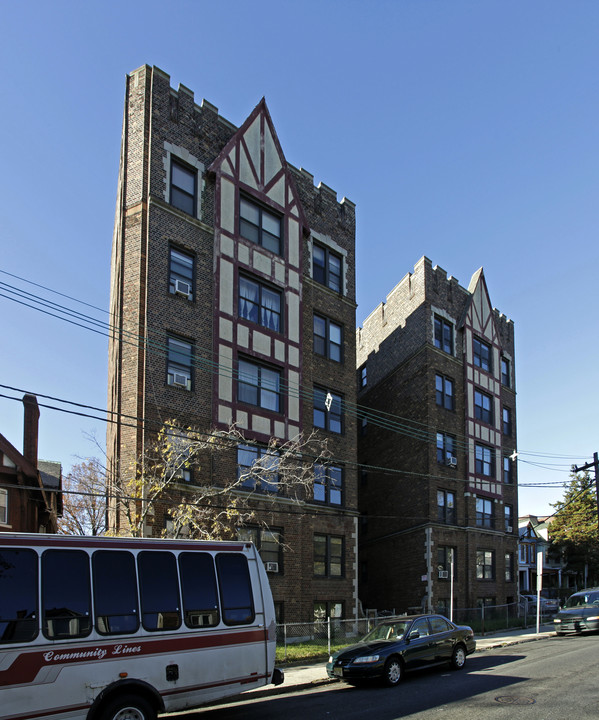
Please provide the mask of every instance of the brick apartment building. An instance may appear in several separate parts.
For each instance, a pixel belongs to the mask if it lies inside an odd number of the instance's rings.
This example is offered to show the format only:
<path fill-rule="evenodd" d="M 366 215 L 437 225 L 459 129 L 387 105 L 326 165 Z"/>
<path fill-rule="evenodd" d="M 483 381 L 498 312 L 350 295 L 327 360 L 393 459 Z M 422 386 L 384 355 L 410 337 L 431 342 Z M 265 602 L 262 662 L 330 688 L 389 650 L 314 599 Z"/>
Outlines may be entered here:
<path fill-rule="evenodd" d="M 511 603 L 517 600 L 518 523 L 516 462 L 511 458 L 516 448 L 516 421 L 513 322 L 492 307 L 482 269 L 475 273 L 467 290 L 424 256 L 357 330 L 358 401 L 363 415 L 359 437 L 361 533 L 359 543 L 360 597 L 365 607 L 403 611 L 420 607 L 447 610 L 450 600 L 452 557 L 454 608 Z"/>
<path fill-rule="evenodd" d="M 329 444 L 333 459 L 324 469 L 317 467 L 314 492 L 299 505 L 277 495 L 275 503 L 257 506 L 259 518 L 269 525 L 245 528 L 240 536 L 254 538 L 266 563 L 280 621 L 306 621 L 322 615 L 353 617 L 357 610 L 356 562 L 357 522 L 356 419 L 346 408 L 355 408 L 355 207 L 347 198 L 338 203 L 335 192 L 322 183 L 315 187 L 312 174 L 287 164 L 264 99 L 238 128 L 219 115 L 217 108 L 205 101 L 198 106 L 190 89 L 170 87 L 170 77 L 156 67 L 143 66 L 127 76 L 117 207 L 112 255 L 111 308 L 115 331 L 109 346 L 109 409 L 117 420 L 107 428 L 107 445 L 111 481 L 140 457 L 161 423 L 170 418 L 203 431 L 226 430 L 234 423 L 253 444 L 215 453 L 178 484 L 181 498 L 201 482 L 217 486 L 259 457 L 271 438 L 289 440 L 316 427 Z M 169 507 L 158 507 L 144 531 L 159 537 L 169 523 Z M 121 519 L 113 511 L 109 522 L 117 528 Z"/>

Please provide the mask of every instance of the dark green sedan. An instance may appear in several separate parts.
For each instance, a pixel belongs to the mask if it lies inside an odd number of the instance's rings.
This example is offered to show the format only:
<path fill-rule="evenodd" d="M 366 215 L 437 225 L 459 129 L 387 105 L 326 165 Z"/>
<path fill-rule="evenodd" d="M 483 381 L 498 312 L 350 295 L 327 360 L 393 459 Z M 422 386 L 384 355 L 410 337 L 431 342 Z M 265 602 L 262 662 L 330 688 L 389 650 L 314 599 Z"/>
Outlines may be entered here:
<path fill-rule="evenodd" d="M 406 671 L 447 663 L 454 669 L 460 669 L 465 665 L 466 657 L 475 651 L 476 645 L 472 629 L 467 626 L 459 626 L 440 615 L 414 615 L 389 619 L 376 626 L 356 644 L 342 649 L 331 655 L 326 667 L 328 676 L 356 684 L 366 680 L 379 679 L 389 686 L 397 686 Z"/>

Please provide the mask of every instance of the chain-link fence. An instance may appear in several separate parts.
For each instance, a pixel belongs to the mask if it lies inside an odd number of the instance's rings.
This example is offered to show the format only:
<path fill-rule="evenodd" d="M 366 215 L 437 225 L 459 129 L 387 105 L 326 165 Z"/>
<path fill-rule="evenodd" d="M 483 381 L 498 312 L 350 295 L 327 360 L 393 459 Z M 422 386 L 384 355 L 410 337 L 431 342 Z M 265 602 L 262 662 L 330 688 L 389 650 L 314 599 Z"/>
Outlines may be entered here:
<path fill-rule="evenodd" d="M 395 615 L 395 612 L 379 612 L 373 611 L 369 617 L 356 620 L 345 620 L 334 618 L 328 618 L 309 623 L 285 623 L 277 626 L 277 645 L 283 657 L 288 660 L 303 656 L 307 653 L 320 654 L 357 642 L 380 621 Z M 458 608 L 453 610 L 453 622 L 459 625 L 468 625 L 473 628 L 476 635 L 522 627 L 534 627 L 537 619 L 536 609 L 519 603 L 471 608 Z M 542 607 L 540 617 L 543 622 L 550 620 L 554 613 Z M 450 610 L 445 607 L 436 607 L 433 611 L 450 618 Z"/>

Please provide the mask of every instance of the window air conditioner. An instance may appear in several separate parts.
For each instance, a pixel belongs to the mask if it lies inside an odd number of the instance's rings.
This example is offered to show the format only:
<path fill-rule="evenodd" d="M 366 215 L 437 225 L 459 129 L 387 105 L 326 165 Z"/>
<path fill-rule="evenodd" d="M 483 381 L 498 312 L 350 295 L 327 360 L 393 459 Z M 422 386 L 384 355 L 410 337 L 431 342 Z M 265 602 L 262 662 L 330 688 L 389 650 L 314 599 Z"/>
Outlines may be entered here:
<path fill-rule="evenodd" d="M 277 562 L 266 562 L 265 564 L 266 570 L 267 572 L 278 573 L 279 571 L 279 563 Z"/>
<path fill-rule="evenodd" d="M 511 526 L 506 526 L 506 531 L 507 533 L 511 533 L 513 531 L 513 527 Z"/>
<path fill-rule="evenodd" d="M 453 468 L 457 467 L 457 458 L 453 457 L 447 457 L 446 460 L 446 465 Z"/>
<path fill-rule="evenodd" d="M 187 388 L 189 379 L 189 376 L 183 373 L 174 373 L 173 382 L 174 385 Z"/>
<path fill-rule="evenodd" d="M 175 279 L 175 292 L 184 296 L 189 297 L 191 293 L 191 287 L 190 283 L 177 279 Z"/>
<path fill-rule="evenodd" d="M 449 572 L 446 570 L 440 570 L 438 573 L 439 579 L 448 579 L 449 576 Z"/>

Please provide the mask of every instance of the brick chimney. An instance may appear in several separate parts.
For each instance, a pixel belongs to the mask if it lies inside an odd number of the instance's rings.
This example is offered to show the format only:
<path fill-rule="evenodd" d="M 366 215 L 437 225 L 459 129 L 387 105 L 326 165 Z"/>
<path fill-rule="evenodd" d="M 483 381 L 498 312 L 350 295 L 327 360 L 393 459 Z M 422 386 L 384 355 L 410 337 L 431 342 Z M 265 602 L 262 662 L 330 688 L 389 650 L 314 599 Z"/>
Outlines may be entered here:
<path fill-rule="evenodd" d="M 26 394 L 23 398 L 24 410 L 24 426 L 23 449 L 23 456 L 37 468 L 38 454 L 38 430 L 40 413 L 36 397 L 30 394 Z"/>

